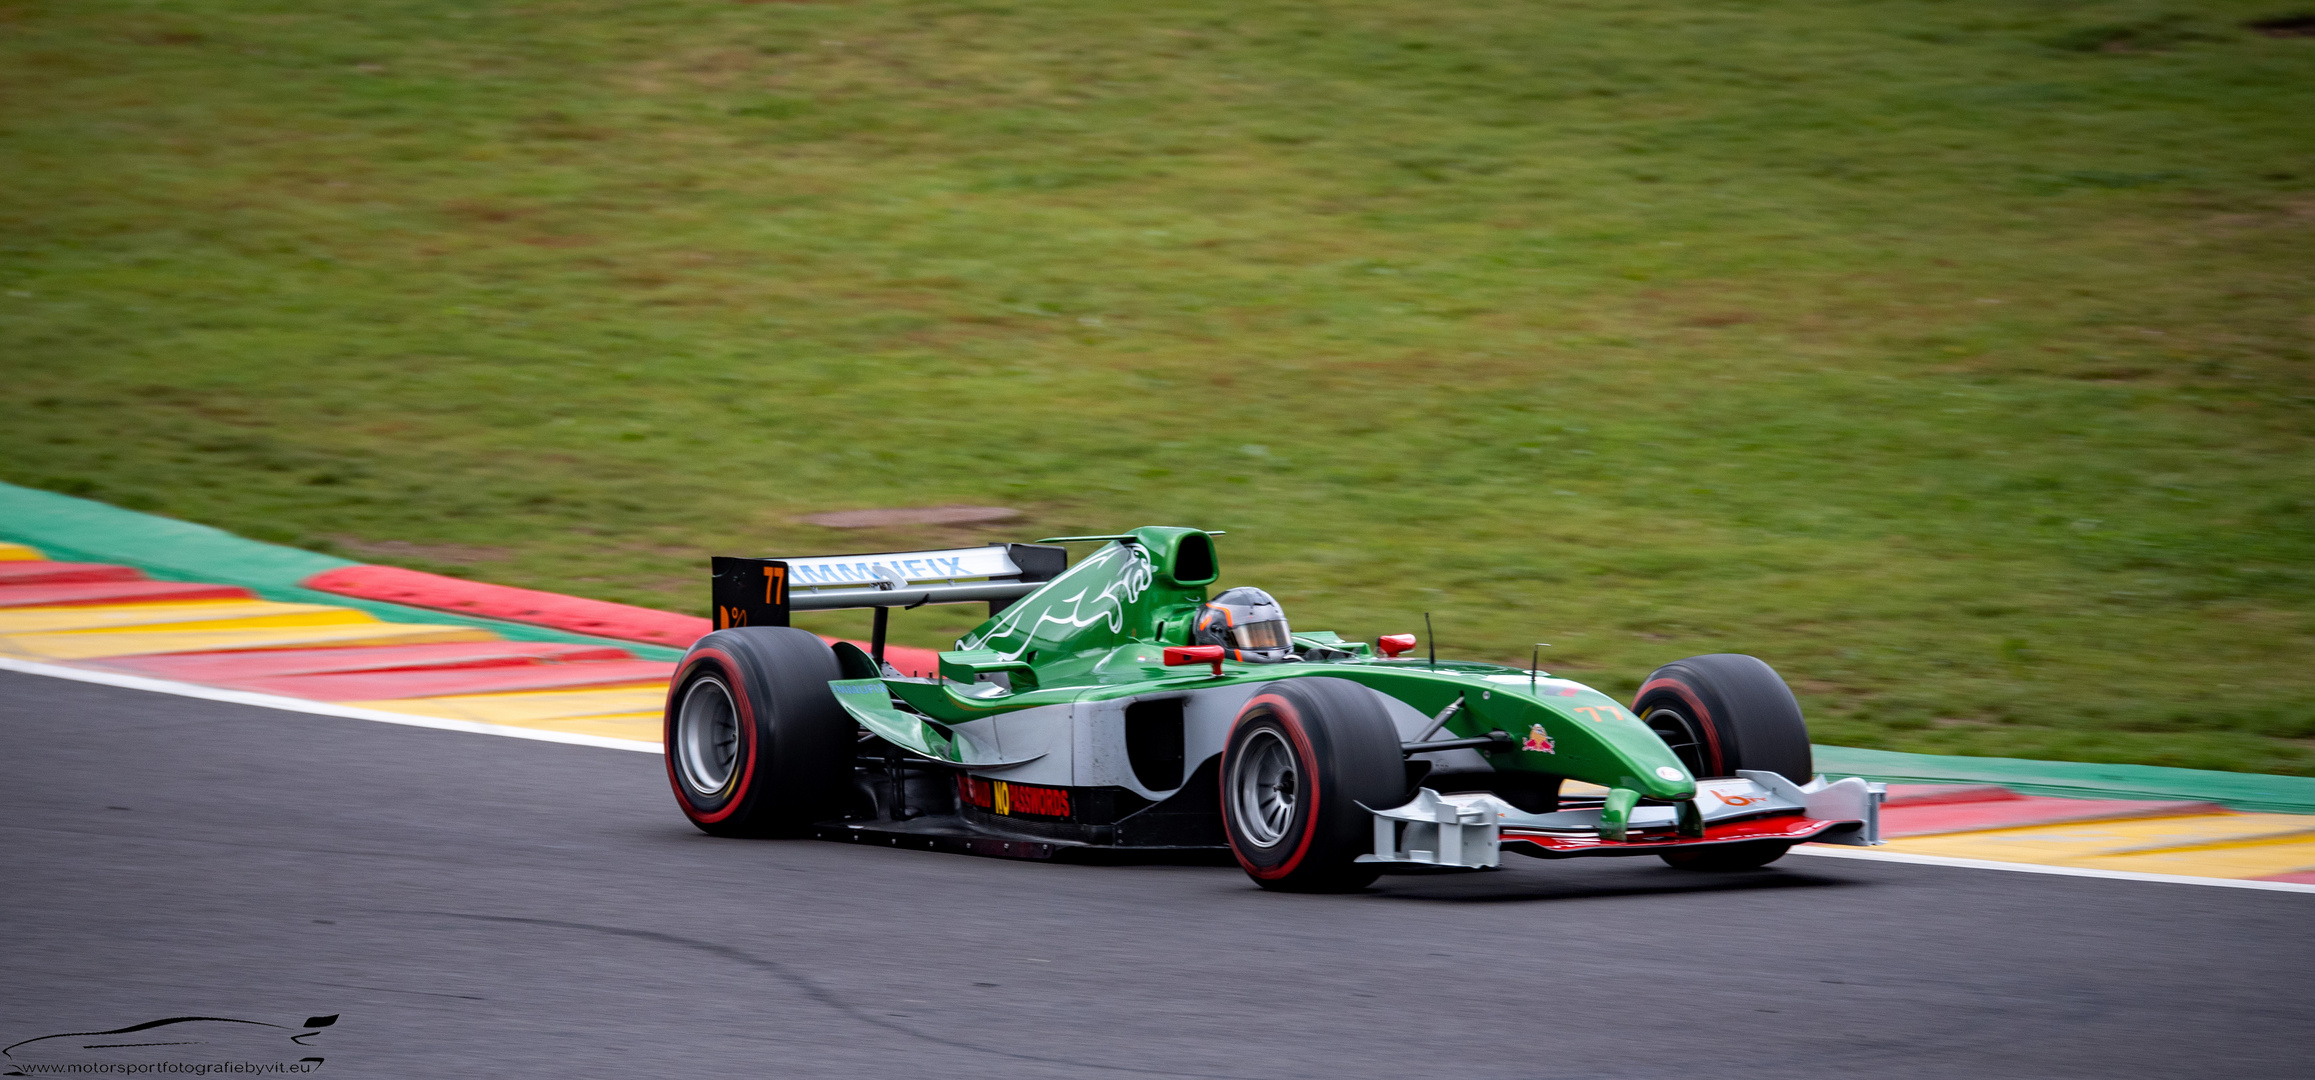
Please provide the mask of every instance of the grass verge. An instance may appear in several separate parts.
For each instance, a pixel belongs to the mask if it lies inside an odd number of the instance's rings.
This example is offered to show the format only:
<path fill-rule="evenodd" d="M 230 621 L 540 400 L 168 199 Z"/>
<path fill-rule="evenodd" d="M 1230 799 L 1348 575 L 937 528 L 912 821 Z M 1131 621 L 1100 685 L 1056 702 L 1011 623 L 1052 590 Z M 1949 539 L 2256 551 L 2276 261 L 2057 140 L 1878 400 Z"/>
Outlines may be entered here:
<path fill-rule="evenodd" d="M 1621 690 L 1667 659 L 1724 649 L 1767 657 L 1801 690 L 1818 741 L 1901 750 L 2315 773 L 2315 381 L 2309 250 L 2315 250 L 2315 40 L 2245 28 L 2285 13 L 2264 2 L 1576 2 L 1062 3 L 395 2 L 336 8 L 262 0 L 9 0 L 0 19 L 0 477 L 347 555 L 653 606 L 704 612 L 704 555 L 882 549 L 1181 522 L 1225 529 L 1225 581 L 1272 588 L 1301 625 L 1369 637 L 1435 620 L 1446 652 L 1509 659 L 1549 640 L 1548 667 Z M 799 522 L 814 511 L 951 503 L 1019 507 L 1017 526 L 837 531 Z M 903 641 L 937 645 L 969 620 L 931 608 L 897 619 Z"/>

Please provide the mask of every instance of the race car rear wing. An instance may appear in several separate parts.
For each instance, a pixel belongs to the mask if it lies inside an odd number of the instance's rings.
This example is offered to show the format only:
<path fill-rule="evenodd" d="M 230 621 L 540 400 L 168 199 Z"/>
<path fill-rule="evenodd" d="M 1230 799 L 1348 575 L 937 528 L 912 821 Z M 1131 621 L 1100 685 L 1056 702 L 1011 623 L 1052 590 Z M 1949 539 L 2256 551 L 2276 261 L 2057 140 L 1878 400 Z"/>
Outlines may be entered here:
<path fill-rule="evenodd" d="M 988 602 L 992 616 L 1063 572 L 1067 566 L 1066 548 L 1051 545 L 1000 543 L 971 548 L 772 559 L 715 556 L 710 562 L 716 628 L 789 625 L 790 612 L 876 608 L 880 630 L 887 608 L 914 608 L 929 603 Z"/>

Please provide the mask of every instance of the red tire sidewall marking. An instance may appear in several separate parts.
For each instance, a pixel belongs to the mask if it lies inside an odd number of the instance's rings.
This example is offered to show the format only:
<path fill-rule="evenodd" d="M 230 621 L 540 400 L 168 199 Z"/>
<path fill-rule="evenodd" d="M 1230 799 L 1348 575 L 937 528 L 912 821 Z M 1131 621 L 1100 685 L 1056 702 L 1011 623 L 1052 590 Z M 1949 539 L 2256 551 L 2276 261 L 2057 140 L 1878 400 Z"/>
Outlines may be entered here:
<path fill-rule="evenodd" d="M 745 683 L 741 680 L 736 659 L 718 648 L 697 649 L 687 657 L 677 676 L 670 684 L 670 695 L 664 725 L 665 756 L 670 783 L 686 813 L 695 823 L 714 824 L 732 816 L 744 802 L 752 782 L 757 756 L 757 727 Z M 694 675 L 702 665 L 712 667 L 730 692 L 737 712 L 745 751 L 740 760 L 746 766 L 740 771 L 739 785 L 720 809 L 711 813 L 701 811 L 680 775 L 675 742 L 677 713 L 680 706 L 679 693 L 688 693 Z"/>
<path fill-rule="evenodd" d="M 1635 704 L 1643 700 L 1652 692 L 1660 688 L 1668 688 L 1692 710 L 1711 755 L 1711 760 L 1707 763 L 1709 774 L 1718 775 L 1724 772 L 1724 754 L 1718 740 L 1716 727 L 1711 714 L 1691 687 L 1677 678 L 1657 678 L 1645 684 L 1636 695 Z"/>
<path fill-rule="evenodd" d="M 1254 696 L 1241 710 L 1238 723 L 1259 706 L 1268 706 L 1281 727 L 1295 742 L 1304 779 L 1311 782 L 1298 785 L 1299 790 L 1308 792 L 1308 812 L 1303 817 L 1303 834 L 1293 853 L 1278 866 L 1265 868 L 1253 865 L 1240 852 L 1233 833 L 1231 847 L 1243 870 L 1259 879 L 1272 880 L 1291 874 L 1305 857 L 1315 835 L 1319 801 L 1318 787 L 1314 777 L 1316 756 L 1299 712 L 1291 702 L 1274 692 Z M 1224 812 L 1226 821 L 1230 819 L 1232 790 L 1226 741 L 1224 760 L 1218 765 L 1223 781 Z M 1233 724 L 1233 742 L 1237 727 Z"/>

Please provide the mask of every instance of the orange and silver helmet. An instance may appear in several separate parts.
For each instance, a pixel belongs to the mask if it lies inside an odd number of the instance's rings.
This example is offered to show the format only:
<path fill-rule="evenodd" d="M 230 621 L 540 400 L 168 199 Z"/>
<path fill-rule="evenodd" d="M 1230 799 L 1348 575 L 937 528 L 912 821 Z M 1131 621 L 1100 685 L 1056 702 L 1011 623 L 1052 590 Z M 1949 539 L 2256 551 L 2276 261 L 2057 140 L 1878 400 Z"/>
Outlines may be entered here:
<path fill-rule="evenodd" d="M 1275 663 L 1295 660 L 1288 623 L 1278 602 L 1263 590 L 1249 587 L 1230 588 L 1204 605 L 1199 611 L 1192 633 L 1192 644 L 1223 646 L 1227 660 L 1255 663 Z"/>

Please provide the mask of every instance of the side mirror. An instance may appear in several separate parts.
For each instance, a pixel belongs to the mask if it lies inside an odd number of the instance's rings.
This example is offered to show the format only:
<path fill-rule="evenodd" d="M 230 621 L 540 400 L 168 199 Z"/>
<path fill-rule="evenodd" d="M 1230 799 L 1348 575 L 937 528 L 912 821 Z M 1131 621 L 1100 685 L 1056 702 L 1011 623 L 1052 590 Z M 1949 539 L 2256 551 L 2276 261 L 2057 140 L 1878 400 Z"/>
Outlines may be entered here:
<path fill-rule="evenodd" d="M 1416 636 L 1411 634 L 1384 635 L 1378 639 L 1378 645 L 1388 658 L 1395 658 L 1405 652 L 1412 650 L 1418 643 Z"/>
<path fill-rule="evenodd" d="M 1222 646 L 1202 645 L 1198 646 L 1167 646 L 1163 652 L 1163 661 L 1166 666 L 1184 666 L 1210 662 L 1214 677 L 1221 676 L 1225 650 Z"/>

